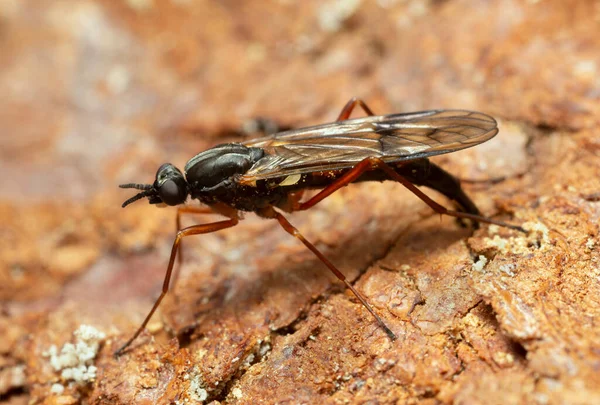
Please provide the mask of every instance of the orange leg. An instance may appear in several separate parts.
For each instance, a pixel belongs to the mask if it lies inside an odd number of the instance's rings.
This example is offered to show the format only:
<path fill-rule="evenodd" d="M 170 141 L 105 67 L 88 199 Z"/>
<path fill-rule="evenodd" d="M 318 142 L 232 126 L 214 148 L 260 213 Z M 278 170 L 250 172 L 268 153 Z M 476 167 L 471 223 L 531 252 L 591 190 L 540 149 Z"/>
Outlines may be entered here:
<path fill-rule="evenodd" d="M 338 117 L 336 121 L 340 121 L 347 120 L 350 116 L 354 108 L 358 105 L 363 109 L 368 116 L 373 116 L 375 115 L 372 111 L 366 104 L 363 100 L 352 97 L 344 107 Z"/>
<path fill-rule="evenodd" d="M 185 205 L 177 207 L 176 222 L 176 234 L 182 229 L 181 218 L 183 214 L 216 214 L 211 208 L 203 206 L 190 206 Z M 172 277 L 173 281 L 172 285 L 175 286 L 177 283 L 183 262 L 183 250 L 180 244 L 177 256 L 177 266 L 176 266 Z"/>
<path fill-rule="evenodd" d="M 191 206 L 183 205 L 177 207 L 176 224 L 177 232 L 182 229 L 181 224 L 181 220 L 182 214 L 216 214 L 210 207 L 204 206 Z"/>
<path fill-rule="evenodd" d="M 339 270 L 310 242 L 281 214 L 274 210 L 270 210 L 267 215 L 278 220 L 283 229 L 291 235 L 297 238 L 323 262 L 336 276 L 340 280 L 345 284 L 347 288 L 351 290 L 354 294 L 375 319 L 390 338 L 390 339 L 395 340 L 396 336 L 372 308 L 366 300 L 353 286 Z"/>
<path fill-rule="evenodd" d="M 305 210 L 312 207 L 322 200 L 330 195 L 334 192 L 359 178 L 364 172 L 377 169 L 382 170 L 393 180 L 397 181 L 402 184 L 439 214 L 452 216 L 458 218 L 464 218 L 480 222 L 498 225 L 526 233 L 526 231 L 521 227 L 478 215 L 457 211 L 447 209 L 430 198 L 412 183 L 399 174 L 391 167 L 379 158 L 371 157 L 363 160 L 354 167 L 317 194 L 307 201 L 296 206 L 294 210 Z"/>
<path fill-rule="evenodd" d="M 187 236 L 210 233 L 214 232 L 234 226 L 238 223 L 238 219 L 231 219 L 212 223 L 191 226 L 177 232 L 173 245 L 161 293 L 148 314 L 133 336 L 122 346 L 115 352 L 116 356 L 120 356 L 139 335 L 145 327 L 169 289 L 171 276 L 175 261 L 176 256 L 182 239 Z"/>

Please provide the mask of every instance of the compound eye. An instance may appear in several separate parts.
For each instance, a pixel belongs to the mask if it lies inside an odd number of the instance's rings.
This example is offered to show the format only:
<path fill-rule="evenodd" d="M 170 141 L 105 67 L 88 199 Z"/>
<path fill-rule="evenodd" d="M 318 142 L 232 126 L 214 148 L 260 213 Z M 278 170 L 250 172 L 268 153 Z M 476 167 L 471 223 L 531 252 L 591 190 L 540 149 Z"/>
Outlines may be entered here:
<path fill-rule="evenodd" d="M 184 203 L 188 194 L 187 183 L 181 172 L 174 166 L 171 164 L 167 163 L 162 165 L 157 172 L 156 179 L 153 186 L 158 195 L 157 198 L 167 205 L 178 205 Z"/>
<path fill-rule="evenodd" d="M 158 194 L 164 203 L 171 206 L 178 205 L 184 203 L 187 197 L 187 190 L 185 184 L 181 184 L 175 179 L 170 179 L 163 182 L 160 186 L 158 190 Z"/>

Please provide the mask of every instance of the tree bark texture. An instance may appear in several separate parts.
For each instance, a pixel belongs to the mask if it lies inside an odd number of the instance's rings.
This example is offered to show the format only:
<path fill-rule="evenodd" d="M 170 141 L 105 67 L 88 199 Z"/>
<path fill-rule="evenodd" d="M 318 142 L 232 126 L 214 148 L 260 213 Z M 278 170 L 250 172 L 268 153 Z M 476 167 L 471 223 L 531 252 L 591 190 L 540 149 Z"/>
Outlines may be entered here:
<path fill-rule="evenodd" d="M 40 1 L 0 1 L 1 182 L 0 193 L 0 401 L 12 404 L 174 404 L 193 403 L 252 404 L 438 403 L 477 404 L 600 404 L 600 4 L 592 1 L 308 1 Z M 274 222 L 249 214 L 235 229 L 184 239 L 181 275 L 144 332 L 127 353 L 116 359 L 112 354 L 137 328 L 159 293 L 175 230 L 175 209 L 159 209 L 142 201 L 122 210 L 119 205 L 131 195 L 116 187 L 122 182 L 152 182 L 158 165 L 168 161 L 180 167 L 197 152 L 219 143 L 241 141 L 253 135 L 238 131 L 247 119 L 264 116 L 284 126 L 295 127 L 332 121 L 350 97 L 361 97 L 378 114 L 438 108 L 461 108 L 487 112 L 499 120 L 500 134 L 481 146 L 433 159 L 442 167 L 462 179 L 504 179 L 498 182 L 465 183 L 465 189 L 486 216 L 527 227 L 529 234 L 486 225 L 475 231 L 437 215 L 401 185 L 390 182 L 349 185 L 307 212 L 288 215 L 289 220 L 339 267 L 399 337 L 391 342 L 360 304 L 312 254 Z M 52 349 L 78 350 L 75 330 L 88 324 L 104 335 L 79 379 L 52 365 Z M 191 216 L 184 219 L 186 225 L 214 220 L 213 216 Z M 449 205 L 440 195 L 427 191 L 436 201 Z"/>

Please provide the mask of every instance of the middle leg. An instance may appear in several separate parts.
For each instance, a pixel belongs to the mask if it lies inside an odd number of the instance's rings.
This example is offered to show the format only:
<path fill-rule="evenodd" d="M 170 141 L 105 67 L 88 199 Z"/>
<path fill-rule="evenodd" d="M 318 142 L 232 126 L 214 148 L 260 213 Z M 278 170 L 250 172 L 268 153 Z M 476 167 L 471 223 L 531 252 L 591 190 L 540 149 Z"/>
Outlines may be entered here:
<path fill-rule="evenodd" d="M 362 295 L 354 287 L 347 279 L 344 274 L 335 267 L 322 253 L 299 232 L 283 215 L 271 208 L 262 212 L 262 216 L 275 218 L 286 232 L 300 240 L 313 254 L 334 273 L 337 278 L 345 284 L 359 300 L 375 319 L 391 340 L 395 340 L 397 337 L 373 309 Z"/>

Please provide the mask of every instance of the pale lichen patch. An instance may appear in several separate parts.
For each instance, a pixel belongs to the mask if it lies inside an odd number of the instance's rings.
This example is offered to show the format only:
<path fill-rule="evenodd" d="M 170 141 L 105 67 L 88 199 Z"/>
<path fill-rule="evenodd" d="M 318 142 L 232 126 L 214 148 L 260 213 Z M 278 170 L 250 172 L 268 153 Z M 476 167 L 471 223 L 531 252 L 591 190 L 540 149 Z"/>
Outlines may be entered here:
<path fill-rule="evenodd" d="M 531 236 L 537 235 L 541 236 L 541 241 L 544 245 L 550 242 L 549 233 L 549 229 L 543 223 L 539 222 L 527 222 L 523 224 L 523 228 L 528 231 L 529 231 Z"/>
<path fill-rule="evenodd" d="M 75 344 L 71 343 L 66 343 L 59 352 L 56 346 L 52 345 L 43 355 L 50 358 L 50 364 L 56 372 L 60 371 L 62 380 L 74 381 L 78 383 L 84 383 L 89 382 L 95 379 L 97 369 L 92 363 L 98 352 L 100 343 L 105 337 L 104 333 L 89 325 L 81 325 L 79 329 L 74 332 L 76 340 Z"/>
<path fill-rule="evenodd" d="M 336 1 L 330 1 L 325 3 L 320 7 L 318 15 L 319 25 L 324 31 L 333 32 L 339 31 L 342 27 L 344 22 L 354 14 L 357 12 L 361 2 L 360 0 L 344 0 L 342 1 L 338 0 Z"/>
<path fill-rule="evenodd" d="M 187 392 L 189 397 L 195 401 L 202 403 L 208 398 L 208 393 L 205 388 L 205 384 L 199 372 L 195 369 L 193 375 L 188 377 L 189 381 L 189 386 Z"/>
<path fill-rule="evenodd" d="M 515 275 L 514 271 L 512 271 L 516 269 L 516 264 L 512 263 L 508 263 L 510 264 L 505 264 L 500 266 L 499 269 L 507 275 L 511 277 L 514 277 Z"/>
<path fill-rule="evenodd" d="M 64 385 L 63 385 L 59 383 L 54 383 L 51 387 L 50 391 L 51 393 L 59 395 L 63 393 L 65 389 Z"/>
<path fill-rule="evenodd" d="M 502 367 L 506 367 L 511 366 L 513 365 L 515 360 L 514 357 L 511 353 L 503 352 L 504 351 L 493 352 L 492 357 L 495 363 Z"/>
<path fill-rule="evenodd" d="M 237 387 L 236 387 L 232 389 L 231 393 L 234 398 L 239 399 L 243 398 L 243 393 L 241 389 Z"/>
<path fill-rule="evenodd" d="M 596 241 L 592 238 L 588 238 L 585 245 L 587 249 L 591 251 L 595 247 L 596 243 Z"/>
<path fill-rule="evenodd" d="M 500 228 L 501 227 L 495 224 L 490 224 L 488 227 L 488 233 L 492 235 L 495 235 L 499 233 Z"/>
<path fill-rule="evenodd" d="M 496 248 L 496 249 L 502 253 L 506 253 L 507 251 L 508 239 L 503 238 L 498 235 L 494 235 L 493 239 L 488 237 L 484 238 L 484 242 L 485 242 L 487 246 Z"/>
<path fill-rule="evenodd" d="M 483 255 L 479 255 L 477 261 L 473 263 L 472 268 L 477 271 L 480 272 L 482 272 L 484 268 L 488 261 L 488 259 L 484 256 Z"/>
<path fill-rule="evenodd" d="M 494 234 L 493 238 L 485 237 L 484 242 L 487 246 L 495 249 L 502 253 L 524 254 L 531 251 L 532 248 L 544 249 L 550 244 L 549 230 L 545 225 L 539 222 L 526 222 L 521 226 L 529 233 L 504 238 L 497 234 Z"/>

